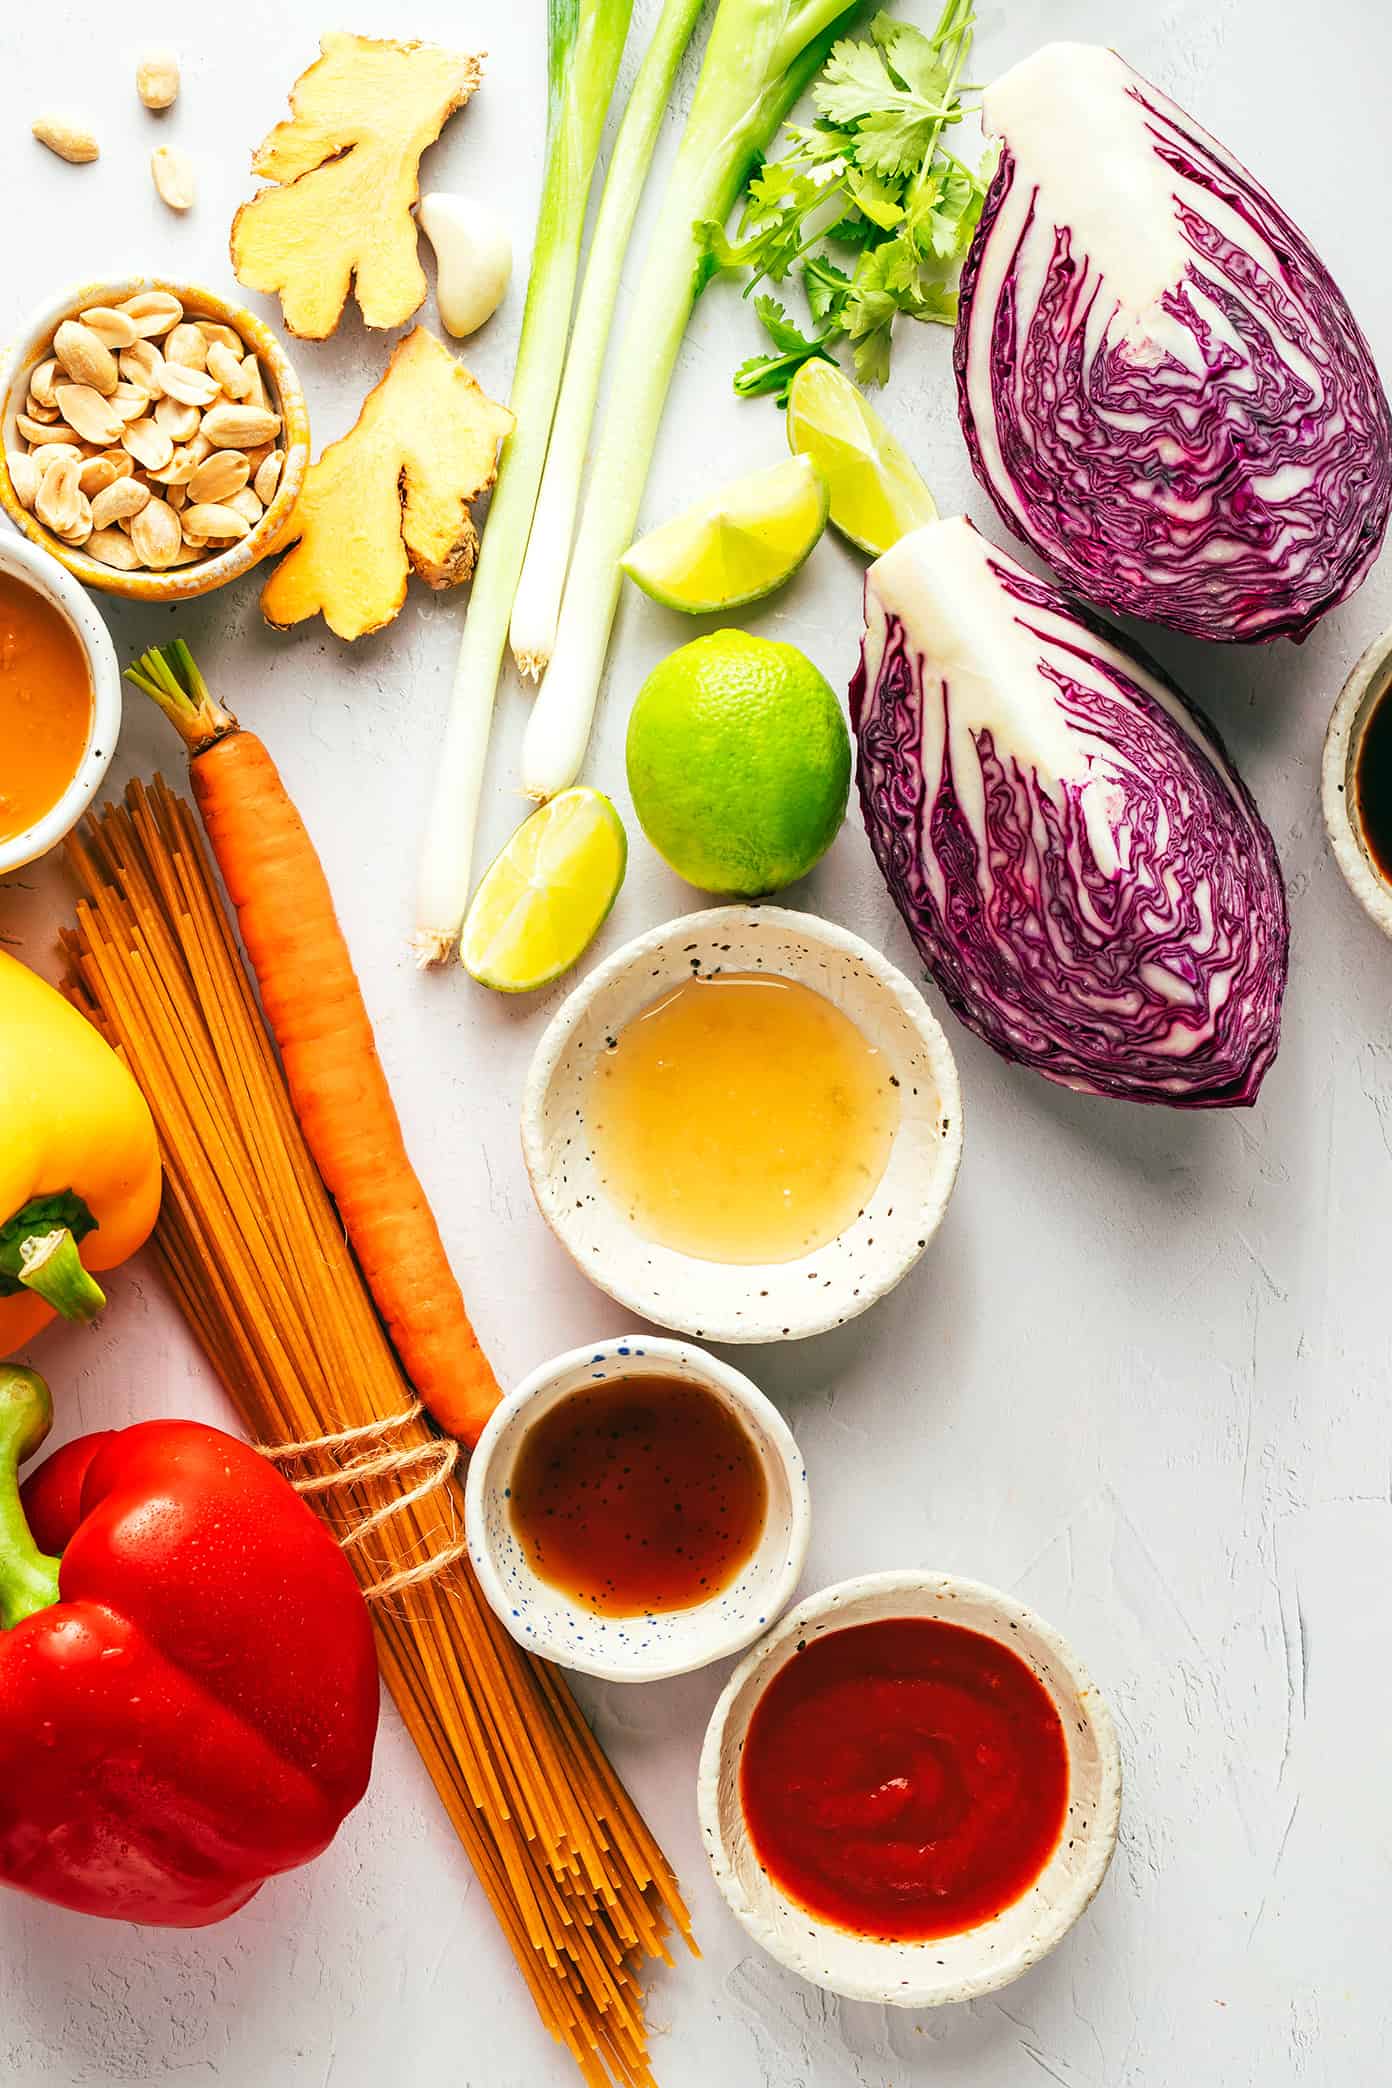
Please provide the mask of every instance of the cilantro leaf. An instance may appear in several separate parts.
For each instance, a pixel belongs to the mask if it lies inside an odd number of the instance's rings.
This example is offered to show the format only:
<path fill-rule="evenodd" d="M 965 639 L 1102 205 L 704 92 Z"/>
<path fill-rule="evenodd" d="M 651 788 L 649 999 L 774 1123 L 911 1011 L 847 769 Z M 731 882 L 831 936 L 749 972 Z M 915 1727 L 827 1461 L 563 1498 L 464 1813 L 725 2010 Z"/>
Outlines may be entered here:
<path fill-rule="evenodd" d="M 941 0 L 942 13 L 931 35 L 882 11 L 862 35 L 837 39 L 812 90 L 817 120 L 785 128 L 783 157 L 760 162 L 748 185 L 738 235 L 732 240 L 720 225 L 706 225 L 701 280 L 719 269 L 751 271 L 750 291 L 762 280 L 782 282 L 796 269 L 802 276 L 815 331 L 804 335 L 773 297 L 757 300 L 756 310 L 775 352 L 749 358 L 736 375 L 736 389 L 746 396 L 767 392 L 783 398 L 793 372 L 814 354 L 831 358 L 827 345 L 849 334 L 861 382 L 882 383 L 887 376 L 894 323 L 899 314 L 950 325 L 957 309 L 955 277 L 981 215 L 993 155 L 974 173 L 943 146 L 944 133 L 962 119 L 961 80 L 973 31 L 972 0 Z M 852 275 L 829 258 L 827 247 L 856 257 Z"/>
<path fill-rule="evenodd" d="M 813 319 L 820 322 L 830 320 L 839 322 L 851 284 L 851 279 L 845 272 L 823 256 L 812 255 L 805 261 L 802 271 L 803 282 Z"/>
<path fill-rule="evenodd" d="M 822 116 L 842 127 L 856 127 L 855 158 L 866 172 L 894 175 L 917 170 L 928 157 L 942 123 L 953 120 L 953 85 L 950 71 L 934 42 L 916 28 L 880 15 L 872 26 L 870 42 L 843 39 L 833 47 L 822 77 L 813 88 L 813 100 Z"/>
<path fill-rule="evenodd" d="M 786 405 L 789 386 L 797 370 L 807 361 L 816 358 L 834 361 L 825 344 L 841 330 L 833 325 L 816 337 L 807 336 L 792 322 L 778 300 L 768 294 L 754 299 L 754 308 L 777 353 L 750 357 L 735 373 L 734 388 L 741 397 L 749 397 L 772 394 L 780 406 Z"/>

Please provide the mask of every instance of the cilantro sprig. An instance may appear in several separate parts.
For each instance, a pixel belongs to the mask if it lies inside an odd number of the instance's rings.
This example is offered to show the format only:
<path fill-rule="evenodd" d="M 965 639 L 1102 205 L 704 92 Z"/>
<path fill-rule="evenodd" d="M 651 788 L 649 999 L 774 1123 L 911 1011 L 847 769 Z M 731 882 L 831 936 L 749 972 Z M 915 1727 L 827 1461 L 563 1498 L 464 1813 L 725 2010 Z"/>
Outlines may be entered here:
<path fill-rule="evenodd" d="M 835 361 L 834 349 L 849 341 L 858 380 L 882 385 L 888 375 L 893 327 L 900 315 L 951 326 L 957 315 L 956 275 L 981 214 L 989 168 L 974 172 L 946 148 L 943 135 L 963 117 L 961 74 L 972 42 L 973 0 L 948 0 L 932 35 L 881 12 L 865 37 L 838 40 L 811 92 L 818 120 L 786 127 L 784 155 L 763 163 L 750 180 L 736 237 L 714 222 L 704 226 L 711 271 L 750 272 L 747 296 L 764 284 L 800 278 L 814 325 L 807 333 L 792 321 L 782 301 L 765 291 L 753 303 L 773 350 L 749 358 L 736 372 L 735 389 L 743 396 L 771 394 L 783 404 L 796 369 L 815 356 Z"/>

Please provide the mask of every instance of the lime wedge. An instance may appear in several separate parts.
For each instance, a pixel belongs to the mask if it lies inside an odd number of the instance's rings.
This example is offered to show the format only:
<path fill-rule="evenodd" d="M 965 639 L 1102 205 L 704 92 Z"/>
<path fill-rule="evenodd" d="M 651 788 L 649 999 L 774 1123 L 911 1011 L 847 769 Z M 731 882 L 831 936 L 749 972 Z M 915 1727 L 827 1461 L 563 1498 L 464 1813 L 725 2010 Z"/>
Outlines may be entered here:
<path fill-rule="evenodd" d="M 791 449 L 813 460 L 830 489 L 830 520 L 854 545 L 878 558 L 908 533 L 938 517 L 934 499 L 903 449 L 853 383 L 834 364 L 815 358 L 799 368 L 790 389 L 786 421 Z"/>
<path fill-rule="evenodd" d="M 691 614 L 727 611 L 760 599 L 787 581 L 804 562 L 822 534 L 828 515 L 828 490 L 812 459 L 800 456 L 729 483 L 635 543 L 620 564 L 645 593 L 666 606 Z"/>
<path fill-rule="evenodd" d="M 487 870 L 475 894 L 465 919 L 460 948 L 462 964 L 475 980 L 500 992 L 530 992 L 553 981 L 578 960 L 609 914 L 626 872 L 627 840 L 623 824 L 611 800 L 592 788 L 580 786 L 565 790 L 536 810 L 515 832 Z"/>

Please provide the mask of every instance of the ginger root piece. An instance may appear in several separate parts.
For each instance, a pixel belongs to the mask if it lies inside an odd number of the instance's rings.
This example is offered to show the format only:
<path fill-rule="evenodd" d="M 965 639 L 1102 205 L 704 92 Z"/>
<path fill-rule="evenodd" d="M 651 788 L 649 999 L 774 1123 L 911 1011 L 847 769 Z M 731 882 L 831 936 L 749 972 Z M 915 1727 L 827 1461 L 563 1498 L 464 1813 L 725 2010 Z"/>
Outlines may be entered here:
<path fill-rule="evenodd" d="M 246 287 L 280 296 L 286 326 L 297 337 L 322 340 L 335 330 L 352 287 L 368 326 L 391 329 L 407 320 L 423 303 L 428 287 L 417 256 L 418 234 L 411 208 L 419 201 L 419 161 L 450 115 L 467 102 L 481 81 L 482 59 L 432 46 L 333 33 L 321 38 L 321 57 L 298 78 L 290 94 L 292 117 L 271 130 L 253 157 L 253 171 L 277 185 L 263 189 L 235 213 L 230 239 L 232 266 Z"/>
<path fill-rule="evenodd" d="M 260 604 L 267 622 L 284 628 L 320 613 L 339 636 L 351 640 L 380 629 L 397 615 L 405 599 L 410 568 L 437 590 L 455 585 L 472 575 L 479 543 L 469 506 L 495 482 L 497 446 L 515 424 L 511 412 L 488 397 L 470 374 L 427 329 L 417 326 L 396 348 L 381 380 L 367 397 L 354 428 L 326 449 L 309 470 L 290 525 L 292 547 L 264 585 Z"/>

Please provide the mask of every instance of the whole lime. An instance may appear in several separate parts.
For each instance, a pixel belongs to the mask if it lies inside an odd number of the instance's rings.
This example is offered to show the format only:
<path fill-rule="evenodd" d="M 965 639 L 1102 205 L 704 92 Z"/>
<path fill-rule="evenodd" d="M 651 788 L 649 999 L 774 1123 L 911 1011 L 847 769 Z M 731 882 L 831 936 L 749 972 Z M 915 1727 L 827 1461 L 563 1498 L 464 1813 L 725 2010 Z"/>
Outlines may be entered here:
<path fill-rule="evenodd" d="M 850 739 L 838 700 L 824 676 L 797 647 L 734 630 L 723 630 L 698 638 L 674 652 L 651 672 L 634 703 L 627 738 L 627 774 L 635 810 L 646 836 L 671 867 L 693 885 L 715 894 L 748 898 L 777 891 L 807 874 L 829 847 L 844 820 L 851 772 Z"/>

